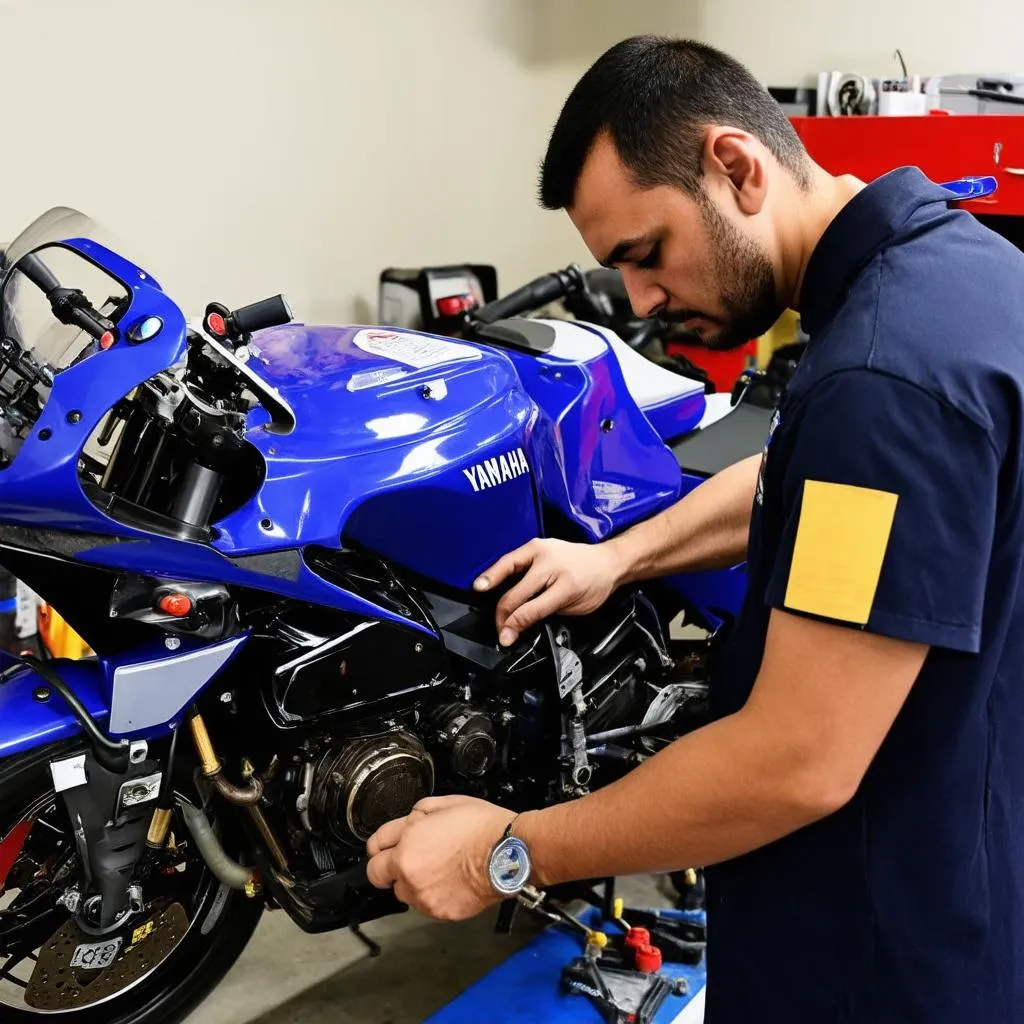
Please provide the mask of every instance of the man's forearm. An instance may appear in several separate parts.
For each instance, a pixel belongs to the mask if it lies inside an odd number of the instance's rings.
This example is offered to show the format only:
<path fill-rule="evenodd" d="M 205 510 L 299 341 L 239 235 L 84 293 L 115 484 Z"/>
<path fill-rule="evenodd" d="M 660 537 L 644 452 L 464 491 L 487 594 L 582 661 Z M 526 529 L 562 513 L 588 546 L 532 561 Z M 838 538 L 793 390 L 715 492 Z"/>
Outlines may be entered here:
<path fill-rule="evenodd" d="M 633 582 L 679 572 L 712 569 L 735 564 L 745 558 L 760 456 L 752 456 L 722 471 L 693 490 L 672 507 L 608 542 L 617 548 L 624 571 L 623 582 Z"/>
<path fill-rule="evenodd" d="M 514 830 L 530 844 L 535 862 L 535 882 L 543 886 L 587 878 L 673 870 L 716 863 L 757 848 L 826 815 L 834 809 L 815 778 L 814 764 L 780 737 L 765 731 L 743 710 L 681 738 L 617 782 L 581 799 L 524 814 Z"/>

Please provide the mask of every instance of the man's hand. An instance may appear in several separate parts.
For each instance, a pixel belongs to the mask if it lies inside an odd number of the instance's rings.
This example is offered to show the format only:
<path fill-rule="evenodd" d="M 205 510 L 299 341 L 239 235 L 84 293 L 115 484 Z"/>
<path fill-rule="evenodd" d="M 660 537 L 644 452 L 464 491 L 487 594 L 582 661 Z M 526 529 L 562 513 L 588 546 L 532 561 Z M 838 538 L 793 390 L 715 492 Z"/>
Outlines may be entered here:
<path fill-rule="evenodd" d="M 483 573 L 474 583 L 474 590 L 483 591 L 492 589 L 514 574 L 525 573 L 522 579 L 503 596 L 497 606 L 497 626 L 502 646 L 511 646 L 525 629 L 558 612 L 574 615 L 588 614 L 602 605 L 621 581 L 624 567 L 614 542 L 608 541 L 594 545 L 550 539 L 535 539 L 505 556 Z"/>
<path fill-rule="evenodd" d="M 392 887 L 397 898 L 422 913 L 441 920 L 461 920 L 474 916 L 502 899 L 489 883 L 488 866 L 491 852 L 516 814 L 480 799 L 458 795 L 429 798 L 419 801 L 408 816 L 385 824 L 368 841 L 367 880 L 380 889 Z"/>

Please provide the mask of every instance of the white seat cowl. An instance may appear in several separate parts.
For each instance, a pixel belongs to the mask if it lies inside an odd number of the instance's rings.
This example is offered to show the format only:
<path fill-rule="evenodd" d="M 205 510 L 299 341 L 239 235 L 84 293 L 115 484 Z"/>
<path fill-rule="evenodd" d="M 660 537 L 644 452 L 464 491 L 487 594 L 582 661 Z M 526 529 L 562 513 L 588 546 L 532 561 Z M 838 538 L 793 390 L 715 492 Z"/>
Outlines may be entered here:
<path fill-rule="evenodd" d="M 722 419 L 733 410 L 731 394 L 720 392 L 706 396 L 706 402 L 705 411 L 696 429 L 703 429 Z"/>
<path fill-rule="evenodd" d="M 587 362 L 601 355 L 607 346 L 611 348 L 617 359 L 628 391 L 641 410 L 647 410 L 702 392 L 705 388 L 701 381 L 680 375 L 649 360 L 633 349 L 613 332 L 600 326 L 569 321 L 544 320 L 557 331 L 555 343 L 546 355 L 574 362 Z"/>

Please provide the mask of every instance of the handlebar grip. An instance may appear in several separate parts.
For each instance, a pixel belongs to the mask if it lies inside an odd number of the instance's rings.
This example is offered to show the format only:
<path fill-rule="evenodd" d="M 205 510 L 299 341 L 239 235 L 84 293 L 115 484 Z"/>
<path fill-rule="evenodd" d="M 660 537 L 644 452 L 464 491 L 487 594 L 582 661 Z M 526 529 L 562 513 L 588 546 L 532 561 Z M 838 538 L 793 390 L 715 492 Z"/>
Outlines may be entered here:
<path fill-rule="evenodd" d="M 77 327 L 94 339 L 98 339 L 103 333 L 105 328 L 86 310 L 81 308 L 74 308 L 68 311 L 68 318 L 73 326 Z"/>
<path fill-rule="evenodd" d="M 293 320 L 293 314 L 287 302 L 281 294 L 239 308 L 230 314 L 230 318 L 236 331 L 240 334 L 249 334 L 266 328 L 288 324 Z"/>
<path fill-rule="evenodd" d="M 17 263 L 17 269 L 43 292 L 47 296 L 61 287 L 60 282 L 43 262 L 40 258 L 32 254 L 27 254 Z"/>
<path fill-rule="evenodd" d="M 624 339 L 629 346 L 635 350 L 641 350 L 658 335 L 663 325 L 661 321 L 656 317 L 645 320 L 633 335 Z"/>
<path fill-rule="evenodd" d="M 502 298 L 481 307 L 473 313 L 473 319 L 482 324 L 489 324 L 533 310 L 578 291 L 583 291 L 587 285 L 580 266 L 574 264 L 564 269 L 539 277 Z"/>

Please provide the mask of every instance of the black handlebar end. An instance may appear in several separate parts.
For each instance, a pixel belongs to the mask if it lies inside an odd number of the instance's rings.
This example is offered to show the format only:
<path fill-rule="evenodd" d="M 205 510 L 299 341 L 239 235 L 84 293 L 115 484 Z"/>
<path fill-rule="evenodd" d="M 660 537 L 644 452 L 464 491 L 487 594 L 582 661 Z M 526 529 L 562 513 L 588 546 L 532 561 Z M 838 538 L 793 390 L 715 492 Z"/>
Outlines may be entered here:
<path fill-rule="evenodd" d="M 271 327 L 284 325 L 293 322 L 293 313 L 283 295 L 274 296 L 240 308 L 230 313 L 228 320 L 232 333 L 241 336 Z"/>
<path fill-rule="evenodd" d="M 502 298 L 481 307 L 471 315 L 477 323 L 489 324 L 534 310 L 569 295 L 586 290 L 586 279 L 579 265 L 573 264 L 563 269 L 537 278 Z"/>

